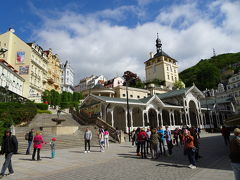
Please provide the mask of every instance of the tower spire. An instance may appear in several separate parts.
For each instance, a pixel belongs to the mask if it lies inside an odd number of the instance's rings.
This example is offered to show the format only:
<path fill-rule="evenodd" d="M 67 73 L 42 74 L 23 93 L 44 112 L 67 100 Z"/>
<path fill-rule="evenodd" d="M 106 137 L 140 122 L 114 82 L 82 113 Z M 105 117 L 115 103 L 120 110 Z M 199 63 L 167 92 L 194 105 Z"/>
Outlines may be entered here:
<path fill-rule="evenodd" d="M 156 46 L 157 53 L 163 52 L 162 51 L 162 44 L 160 39 L 159 38 L 158 34 L 157 32 Z"/>

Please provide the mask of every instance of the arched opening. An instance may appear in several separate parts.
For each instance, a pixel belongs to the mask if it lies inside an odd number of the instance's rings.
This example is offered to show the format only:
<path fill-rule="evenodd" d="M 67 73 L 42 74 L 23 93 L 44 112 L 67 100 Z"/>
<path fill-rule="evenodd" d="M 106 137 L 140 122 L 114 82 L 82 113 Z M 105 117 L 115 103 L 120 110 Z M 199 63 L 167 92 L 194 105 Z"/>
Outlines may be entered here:
<path fill-rule="evenodd" d="M 222 114 L 219 114 L 220 125 L 223 125 L 223 119 Z"/>
<path fill-rule="evenodd" d="M 112 115 L 110 111 L 109 113 L 108 111 L 107 116 L 106 122 L 112 126 Z"/>
<path fill-rule="evenodd" d="M 217 128 L 217 119 L 215 113 L 212 115 L 214 128 Z"/>
<path fill-rule="evenodd" d="M 196 128 L 197 124 L 197 116 L 196 118 L 197 114 L 197 110 L 195 102 L 191 100 L 189 103 L 189 110 L 190 120 L 191 126 L 195 126 Z"/>
<path fill-rule="evenodd" d="M 148 114 L 144 113 L 144 120 L 145 126 L 148 126 L 149 124 L 147 119 L 147 115 Z"/>
<path fill-rule="evenodd" d="M 124 108 L 120 106 L 116 106 L 114 109 L 113 114 L 114 123 L 114 127 L 120 129 L 118 130 L 126 131 L 126 119 L 125 112 Z"/>
<path fill-rule="evenodd" d="M 209 112 L 205 112 L 205 117 L 207 126 L 208 125 L 210 125 L 210 116 Z"/>
<path fill-rule="evenodd" d="M 101 119 L 105 120 L 106 114 L 106 110 L 104 105 L 102 103 L 101 108 L 102 115 Z"/>
<path fill-rule="evenodd" d="M 156 110 L 152 109 L 149 109 L 148 113 L 149 121 L 149 126 L 152 128 L 157 128 L 158 124 L 157 123 L 157 114 Z"/>
<path fill-rule="evenodd" d="M 176 110 L 174 111 L 175 125 L 182 125 L 180 116 L 180 112 Z"/>
<path fill-rule="evenodd" d="M 185 113 L 182 113 L 182 125 L 187 125 L 187 123 Z"/>
<path fill-rule="evenodd" d="M 170 119 L 169 112 L 166 110 L 162 110 L 163 126 L 167 126 L 166 125 L 170 126 Z"/>
<path fill-rule="evenodd" d="M 139 107 L 134 107 L 136 108 L 133 108 L 132 112 L 133 126 L 136 127 L 142 127 L 143 126 L 143 122 L 142 111 Z"/>

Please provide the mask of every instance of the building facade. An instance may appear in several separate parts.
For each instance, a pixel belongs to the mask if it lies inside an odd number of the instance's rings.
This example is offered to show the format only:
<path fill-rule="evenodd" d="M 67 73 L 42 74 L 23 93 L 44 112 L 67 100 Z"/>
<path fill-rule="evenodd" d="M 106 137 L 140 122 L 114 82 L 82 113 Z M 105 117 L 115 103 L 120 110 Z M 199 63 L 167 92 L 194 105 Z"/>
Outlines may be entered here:
<path fill-rule="evenodd" d="M 156 47 L 157 51 L 155 55 L 152 54 L 154 53 L 150 53 L 150 59 L 145 62 L 145 69 L 146 81 L 149 82 L 150 82 L 156 79 L 165 82 L 165 86 L 169 88 L 172 88 L 175 82 L 179 80 L 178 71 L 177 61 L 165 53 L 162 49 L 162 44 L 159 38 L 157 37 L 156 43 Z"/>
<path fill-rule="evenodd" d="M 110 88 L 114 88 L 119 86 L 123 86 L 123 83 L 126 81 L 121 77 L 116 77 L 112 79 L 105 82 L 104 85 L 105 87 Z"/>
<path fill-rule="evenodd" d="M 24 80 L 19 74 L 18 76 L 17 70 L 16 70 L 9 64 L 4 60 L 2 59 L 0 59 L 0 86 L 20 96 L 23 96 Z"/>
<path fill-rule="evenodd" d="M 69 62 L 67 60 L 65 63 L 61 65 L 62 73 L 62 83 L 61 87 L 62 91 L 64 91 L 68 92 L 73 93 L 74 89 L 73 84 L 74 86 L 74 72 Z"/>
<path fill-rule="evenodd" d="M 53 54 L 52 49 L 50 49 L 44 52 L 46 53 L 48 60 L 48 68 L 47 78 L 46 89 L 50 91 L 53 90 L 55 90 L 61 93 L 61 85 L 62 71 L 61 67 L 60 60 L 57 54 Z"/>
<path fill-rule="evenodd" d="M 46 87 L 47 67 L 47 58 L 45 53 L 44 53 L 42 48 L 34 43 L 26 43 L 17 36 L 15 34 L 13 29 L 8 29 L 10 30 L 0 35 L 0 41 L 1 47 L 6 48 L 8 51 L 1 56 L 6 62 L 12 66 L 17 70 L 19 75 L 24 79 L 23 93 L 23 97 L 39 102 L 41 101 L 41 95 Z"/>

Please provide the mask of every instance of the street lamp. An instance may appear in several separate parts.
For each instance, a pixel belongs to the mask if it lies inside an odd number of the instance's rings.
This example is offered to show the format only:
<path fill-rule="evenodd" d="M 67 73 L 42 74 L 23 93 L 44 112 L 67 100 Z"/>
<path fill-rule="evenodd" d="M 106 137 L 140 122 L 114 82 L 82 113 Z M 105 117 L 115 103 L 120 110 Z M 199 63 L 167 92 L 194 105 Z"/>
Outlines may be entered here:
<path fill-rule="evenodd" d="M 129 115 L 130 117 L 129 110 L 129 106 L 128 91 L 128 81 L 126 81 L 126 90 L 127 104 L 127 119 L 128 127 L 129 139 L 129 143 L 131 140 L 130 129 L 131 123 L 130 124 L 130 119 Z"/>

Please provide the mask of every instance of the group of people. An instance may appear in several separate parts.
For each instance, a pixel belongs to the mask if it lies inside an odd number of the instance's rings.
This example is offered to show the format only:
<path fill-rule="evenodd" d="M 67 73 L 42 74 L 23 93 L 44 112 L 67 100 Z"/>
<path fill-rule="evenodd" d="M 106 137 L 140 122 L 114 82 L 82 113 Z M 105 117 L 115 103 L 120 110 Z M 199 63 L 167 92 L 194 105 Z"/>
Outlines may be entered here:
<path fill-rule="evenodd" d="M 199 154 L 199 142 L 201 129 L 192 127 L 190 128 L 186 127 L 181 129 L 177 128 L 175 130 L 171 131 L 168 126 L 165 126 L 165 130 L 163 127 L 149 129 L 149 127 L 145 132 L 144 128 L 139 128 L 135 129 L 131 132 L 132 142 L 132 146 L 137 146 L 137 156 L 141 156 L 143 158 L 147 158 L 147 154 L 151 153 L 153 159 L 158 159 L 161 155 L 170 156 L 171 156 L 173 152 L 172 150 L 175 144 L 177 146 L 182 146 L 184 151 L 184 154 L 187 155 L 190 163 L 189 168 L 194 169 L 196 168 L 196 160 L 201 157 Z"/>
<path fill-rule="evenodd" d="M 98 137 L 100 148 L 100 152 L 105 152 L 103 151 L 106 151 L 104 150 L 109 148 L 109 133 L 108 129 L 107 129 L 103 127 L 99 128 L 97 135 Z M 84 135 L 85 146 L 85 150 L 84 153 L 88 153 L 90 152 L 91 144 L 90 146 L 91 142 L 90 144 L 92 137 L 92 133 L 90 129 L 88 128 L 86 128 Z"/>
<path fill-rule="evenodd" d="M 4 177 L 6 175 L 13 175 L 14 173 L 14 171 L 12 165 L 12 156 L 18 152 L 18 142 L 16 136 L 12 135 L 12 133 L 10 129 L 6 129 L 5 133 L 2 140 L 1 150 L 0 154 L 5 154 L 5 160 L 2 167 L 0 175 L 0 178 Z M 42 144 L 46 144 L 46 143 L 43 139 L 42 135 L 40 132 L 36 132 L 36 134 L 34 137 L 34 129 L 31 129 L 30 132 L 26 133 L 25 136 L 25 140 L 27 140 L 28 144 L 27 150 L 26 151 L 26 155 L 30 155 L 31 147 L 33 142 L 33 150 L 32 159 L 33 161 L 36 160 L 35 157 L 37 152 L 37 160 L 39 161 L 41 160 L 40 155 L 40 151 L 42 148 Z M 50 142 L 51 154 L 51 155 L 52 160 L 55 156 L 55 143 L 56 139 L 57 138 L 53 137 Z M 7 174 L 5 173 L 8 168 L 9 173 Z"/>

